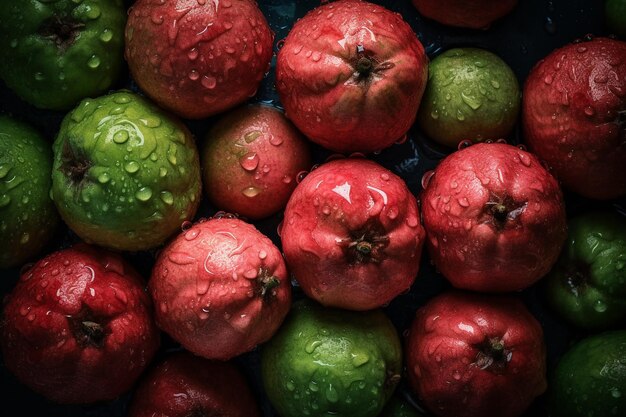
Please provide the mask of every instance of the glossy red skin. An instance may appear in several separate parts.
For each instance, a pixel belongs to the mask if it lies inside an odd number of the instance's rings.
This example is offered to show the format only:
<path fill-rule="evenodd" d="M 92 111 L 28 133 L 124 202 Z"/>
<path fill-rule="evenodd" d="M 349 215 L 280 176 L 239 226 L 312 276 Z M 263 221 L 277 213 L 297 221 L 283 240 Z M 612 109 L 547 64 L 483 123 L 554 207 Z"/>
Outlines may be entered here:
<path fill-rule="evenodd" d="M 626 42 L 602 38 L 597 38 L 591 41 L 568 45 L 554 51 L 534 67 L 525 83 L 522 116 L 526 142 L 531 150 L 548 163 L 565 187 L 585 197 L 597 199 L 609 199 L 626 195 L 626 75 Z"/>
<path fill-rule="evenodd" d="M 309 146 L 301 134 L 279 109 L 263 105 L 252 105 L 243 107 L 226 115 L 217 122 L 208 133 L 202 152 L 203 180 L 206 192 L 211 202 L 220 209 L 252 219 L 260 219 L 271 215 L 283 209 L 297 184 L 296 180 L 299 173 L 311 169 L 311 160 Z"/>
<path fill-rule="evenodd" d="M 186 352 L 179 352 L 167 358 L 148 374 L 138 387 L 129 410 L 128 417 L 148 417 L 159 416 L 178 417 L 201 416 L 224 417 L 256 417 L 260 415 L 256 401 L 245 379 L 238 369 L 232 363 L 206 360 Z"/>
<path fill-rule="evenodd" d="M 503 292 L 521 290 L 531 285 L 545 275 L 556 261 L 566 238 L 566 214 L 562 194 L 557 182 L 533 155 L 514 146 L 500 143 L 483 143 L 474 145 L 451 154 L 440 163 L 421 195 L 422 217 L 428 238 L 427 244 L 431 258 L 440 272 L 457 288 L 488 292 Z M 513 202 L 508 204 L 511 212 L 501 228 L 490 212 L 493 203 L 510 198 Z"/>
<path fill-rule="evenodd" d="M 145 291 L 143 279 L 120 256 L 95 247 L 81 244 L 49 255 L 21 274 L 20 281 L 8 297 L 4 309 L 1 343 L 5 366 L 30 388 L 55 402 L 64 403 L 89 403 L 112 399 L 129 390 L 151 360 L 159 346 L 159 332 L 153 321 L 151 301 Z M 78 341 L 73 320 L 92 320 L 106 329 L 102 347 Z"/>
<path fill-rule="evenodd" d="M 508 14 L 516 5 L 519 0 L 412 0 L 414 5 L 420 13 L 426 17 L 437 21 L 445 25 L 475 29 L 486 29 L 496 20 Z"/>
<path fill-rule="evenodd" d="M 376 163 L 363 159 L 342 159 L 326 163 L 307 175 L 293 193 L 286 207 L 281 233 L 282 245 L 289 268 L 306 294 L 324 305 L 354 310 L 367 310 L 382 306 L 410 288 L 417 275 L 425 233 L 421 225 L 416 201 L 402 179 Z M 381 248 L 378 262 L 370 261 L 356 262 L 346 248 L 352 238 L 360 236 L 367 227 L 373 227 L 388 237 L 389 243 Z"/>
<path fill-rule="evenodd" d="M 201 2 L 197 0 L 137 0 L 130 9 L 125 34 L 126 43 L 125 54 L 133 78 L 144 92 L 161 106 L 185 118 L 199 119 L 221 112 L 243 102 L 255 94 L 259 84 L 268 68 L 272 53 L 273 35 L 265 18 L 255 2 L 251 0 L 229 0 Z"/>
<path fill-rule="evenodd" d="M 434 414 L 444 417 L 489 417 L 493 416 L 512 417 L 521 415 L 538 395 L 546 391 L 546 350 L 541 326 L 518 299 L 512 297 L 496 296 L 452 292 L 439 295 L 418 311 L 410 330 L 406 351 L 408 380 L 413 390 Z M 483 368 L 478 364 L 480 345 L 492 338 L 501 340 L 510 358 L 501 370 L 493 365 Z"/>
<path fill-rule="evenodd" d="M 256 345 L 269 339 L 281 324 L 291 305 L 291 290 L 286 268 L 281 253 L 271 241 L 251 225 L 238 219 L 228 218 L 216 218 L 198 223 L 172 241 L 159 255 L 153 269 L 149 287 L 156 308 L 156 320 L 159 327 L 180 343 L 183 347 L 197 355 L 210 359 L 226 360 L 253 349 Z M 264 299 L 257 284 L 261 269 L 278 278 L 281 284 L 270 290 Z"/>
<path fill-rule="evenodd" d="M 399 15 L 380 6 L 355 0 L 342 0 L 325 4 L 311 11 L 294 25 L 278 55 L 276 69 L 277 89 L 288 116 L 302 132 L 313 141 L 328 149 L 342 153 L 376 151 L 390 146 L 401 138 L 413 124 L 426 83 L 428 72 L 428 59 L 421 44 L 412 29 Z M 359 57 L 357 45 L 362 45 L 366 54 L 387 68 L 378 70 L 367 83 L 356 80 L 355 64 Z"/>

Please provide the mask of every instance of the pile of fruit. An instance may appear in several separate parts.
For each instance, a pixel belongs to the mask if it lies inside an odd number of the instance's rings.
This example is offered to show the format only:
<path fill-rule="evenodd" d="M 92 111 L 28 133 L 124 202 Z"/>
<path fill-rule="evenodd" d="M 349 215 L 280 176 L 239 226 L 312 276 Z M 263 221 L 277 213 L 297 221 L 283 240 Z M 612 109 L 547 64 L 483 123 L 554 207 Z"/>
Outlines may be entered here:
<path fill-rule="evenodd" d="M 4 390 L 19 382 L 25 415 L 301 417 L 306 416 L 604 416 L 626 414 L 626 41 L 626 0 L 606 0 L 606 36 L 580 35 L 560 45 L 520 77 L 501 57 L 472 41 L 477 33 L 489 40 L 504 23 L 532 19 L 523 12 L 531 1 L 405 0 L 403 5 L 355 0 L 290 2 L 241 0 L 23 0 L 0 7 L 0 77 L 4 82 L 0 123 L 0 269 L 5 276 L 0 335 Z M 429 28 L 463 40 L 464 47 L 425 45 Z M 557 32 L 550 18 L 545 29 L 551 37 Z M 279 41 L 273 29 L 287 35 Z"/>

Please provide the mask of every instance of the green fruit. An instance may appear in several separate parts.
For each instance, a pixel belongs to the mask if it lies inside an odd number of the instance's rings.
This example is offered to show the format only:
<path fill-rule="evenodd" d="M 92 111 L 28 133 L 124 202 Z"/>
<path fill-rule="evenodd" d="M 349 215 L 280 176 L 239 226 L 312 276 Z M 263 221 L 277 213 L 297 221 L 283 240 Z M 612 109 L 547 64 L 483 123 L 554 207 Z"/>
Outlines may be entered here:
<path fill-rule="evenodd" d="M 69 227 L 85 241 L 118 250 L 145 250 L 161 244 L 178 229 L 184 221 L 193 218 L 201 197 L 200 169 L 198 152 L 191 133 L 184 125 L 143 98 L 130 92 L 121 91 L 95 99 L 87 99 L 65 117 L 53 146 L 54 158 L 52 191 L 54 200 L 62 217 Z"/>
<path fill-rule="evenodd" d="M 626 37 L 626 0 L 607 0 L 605 4 L 606 22 L 608 27 L 610 31 L 619 36 Z"/>
<path fill-rule="evenodd" d="M 46 141 L 31 127 L 4 116 L 0 116 L 0 237 L 0 268 L 6 268 L 18 265 L 37 254 L 50 239 L 58 222 L 58 215 L 50 196 L 52 161 L 51 145 Z"/>
<path fill-rule="evenodd" d="M 394 395 L 390 401 L 387 404 L 382 412 L 378 417 L 423 417 L 426 415 L 419 412 L 407 401 L 403 398 L 398 395 Z"/>
<path fill-rule="evenodd" d="M 513 129 L 519 112 L 521 97 L 518 81 L 509 66 L 497 56 L 487 51 L 474 48 L 459 48 L 446 51 L 431 61 L 429 68 L 429 78 L 425 93 L 418 114 L 419 125 L 430 138 L 446 146 L 455 147 L 463 140 L 478 141 L 505 138 Z"/>
<path fill-rule="evenodd" d="M 374 310 L 366 312 L 355 312 L 322 307 L 307 300 L 294 303 L 289 317 L 278 332 L 267 344 L 262 352 L 261 367 L 264 386 L 270 401 L 282 417 L 327 416 L 373 417 L 378 415 L 392 394 L 400 378 L 402 359 L 401 345 L 396 330 L 381 310 Z"/>
<path fill-rule="evenodd" d="M 597 212 L 582 215 L 571 219 L 568 226 L 568 238 L 558 261 L 545 280 L 548 303 L 563 317 L 576 326 L 588 329 L 600 329 L 626 323 L 626 218 L 614 212 Z"/>
<path fill-rule="evenodd" d="M 12 90 L 25 100 L 39 108 L 61 110 L 73 107 L 81 98 L 98 95 L 109 89 L 120 73 L 123 63 L 123 46 L 126 11 L 122 0 L 21 0 L 17 1 L 5 1 L 0 8 L 0 76 Z"/>
<path fill-rule="evenodd" d="M 626 331 L 623 330 L 596 335 L 585 339 L 578 343 L 562 357 L 557 366 L 550 388 L 550 398 L 551 416 L 555 417 L 622 416 L 626 415 Z"/>

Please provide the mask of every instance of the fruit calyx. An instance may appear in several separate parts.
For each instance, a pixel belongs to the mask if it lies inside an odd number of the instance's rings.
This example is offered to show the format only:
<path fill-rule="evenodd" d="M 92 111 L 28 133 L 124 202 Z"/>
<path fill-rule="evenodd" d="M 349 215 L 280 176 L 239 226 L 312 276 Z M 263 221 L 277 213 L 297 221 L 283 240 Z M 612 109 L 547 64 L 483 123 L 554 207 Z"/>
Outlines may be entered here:
<path fill-rule="evenodd" d="M 67 140 L 64 144 L 61 157 L 62 163 L 59 169 L 70 181 L 74 185 L 80 184 L 85 178 L 87 172 L 91 166 L 91 161 L 81 152 L 76 152 L 69 143 Z"/>
<path fill-rule="evenodd" d="M 505 347 L 503 340 L 498 337 L 494 337 L 490 338 L 486 338 L 480 345 L 476 346 L 478 350 L 475 361 L 471 364 L 483 370 L 488 370 L 494 373 L 498 374 L 502 373 L 511 359 L 513 353 Z"/>
<path fill-rule="evenodd" d="M 356 59 L 352 64 L 355 71 L 354 78 L 356 82 L 367 82 L 371 80 L 371 74 L 392 68 L 395 64 L 388 62 L 380 62 L 374 57 L 367 53 L 363 45 L 359 44 L 357 47 L 357 54 Z"/>
<path fill-rule="evenodd" d="M 281 282 L 279 278 L 273 275 L 265 268 L 261 268 L 256 279 L 256 294 L 260 297 L 265 301 L 266 301 L 275 296 L 275 292 L 274 289 L 279 286 Z"/>
<path fill-rule="evenodd" d="M 490 199 L 485 206 L 485 213 L 487 216 L 487 221 L 493 225 L 499 230 L 503 229 L 509 221 L 515 221 L 524 211 L 526 207 L 527 203 L 520 203 L 516 202 L 508 196 L 501 197 L 492 195 Z"/>
<path fill-rule="evenodd" d="M 78 37 L 85 24 L 76 20 L 69 16 L 64 16 L 62 17 L 55 15 L 44 21 L 40 27 L 38 32 L 41 36 L 50 40 L 55 44 L 60 51 L 65 51 L 73 44 Z"/>
<path fill-rule="evenodd" d="M 574 265 L 570 265 L 563 270 L 563 277 L 562 281 L 566 287 L 575 297 L 579 297 L 580 293 L 584 291 L 588 287 L 590 273 L 588 265 L 580 263 Z"/>
<path fill-rule="evenodd" d="M 337 242 L 343 247 L 345 255 L 348 259 L 350 264 L 367 263 L 367 262 L 378 263 L 384 258 L 384 250 L 389 243 L 389 238 L 380 225 L 378 226 L 368 226 L 351 234 L 349 238 Z"/>
<path fill-rule="evenodd" d="M 89 311 L 84 311 L 76 317 L 68 317 L 70 327 L 75 339 L 80 346 L 84 348 L 90 347 L 103 348 L 107 333 L 103 325 L 97 322 Z"/>

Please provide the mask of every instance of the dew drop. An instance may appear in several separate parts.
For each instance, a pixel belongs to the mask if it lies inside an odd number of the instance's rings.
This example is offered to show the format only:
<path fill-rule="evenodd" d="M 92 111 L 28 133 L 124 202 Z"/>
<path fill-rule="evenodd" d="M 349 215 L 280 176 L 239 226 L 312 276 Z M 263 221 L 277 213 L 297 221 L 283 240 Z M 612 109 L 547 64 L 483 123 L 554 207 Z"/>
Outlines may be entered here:
<path fill-rule="evenodd" d="M 92 55 L 90 59 L 88 60 L 87 64 L 89 67 L 90 68 L 95 69 L 99 67 L 101 62 L 99 57 L 95 55 Z"/>
<path fill-rule="evenodd" d="M 144 202 L 149 200 L 152 196 L 152 192 L 151 188 L 147 187 L 142 187 L 135 193 L 135 197 L 139 200 Z"/>
<path fill-rule="evenodd" d="M 214 89 L 216 86 L 217 82 L 215 78 L 215 77 L 206 75 L 202 77 L 201 82 L 202 86 L 208 89 Z"/>
<path fill-rule="evenodd" d="M 242 190 L 242 194 L 247 197 L 250 198 L 256 197 L 256 196 L 260 194 L 261 190 L 259 188 L 252 186 L 251 186 Z"/>
<path fill-rule="evenodd" d="M 129 138 L 128 132 L 124 130 L 121 130 L 116 132 L 113 136 L 113 141 L 118 144 L 122 144 L 126 142 Z"/>
<path fill-rule="evenodd" d="M 247 171 L 253 171 L 257 168 L 259 163 L 259 159 L 258 155 L 254 152 L 250 152 L 242 156 L 240 160 L 240 164 L 243 169 Z"/>
<path fill-rule="evenodd" d="M 111 41 L 113 37 L 113 32 L 109 29 L 104 29 L 99 38 L 100 38 L 101 41 L 107 43 Z"/>
<path fill-rule="evenodd" d="M 172 205 L 174 201 L 173 194 L 168 191 L 162 191 L 160 194 L 161 200 L 168 205 Z"/>
<path fill-rule="evenodd" d="M 434 176 L 435 172 L 434 170 L 430 170 L 430 171 L 425 172 L 421 179 L 421 185 L 423 189 L 426 189 L 427 188 L 429 183 L 433 176 Z"/>
<path fill-rule="evenodd" d="M 283 142 L 283 138 L 280 136 L 278 136 L 270 135 L 269 142 L 271 145 L 276 146 L 280 146 Z"/>
<path fill-rule="evenodd" d="M 140 164 L 135 161 L 130 161 L 125 164 L 124 169 L 127 172 L 133 174 L 131 173 L 136 173 L 140 168 Z"/>

